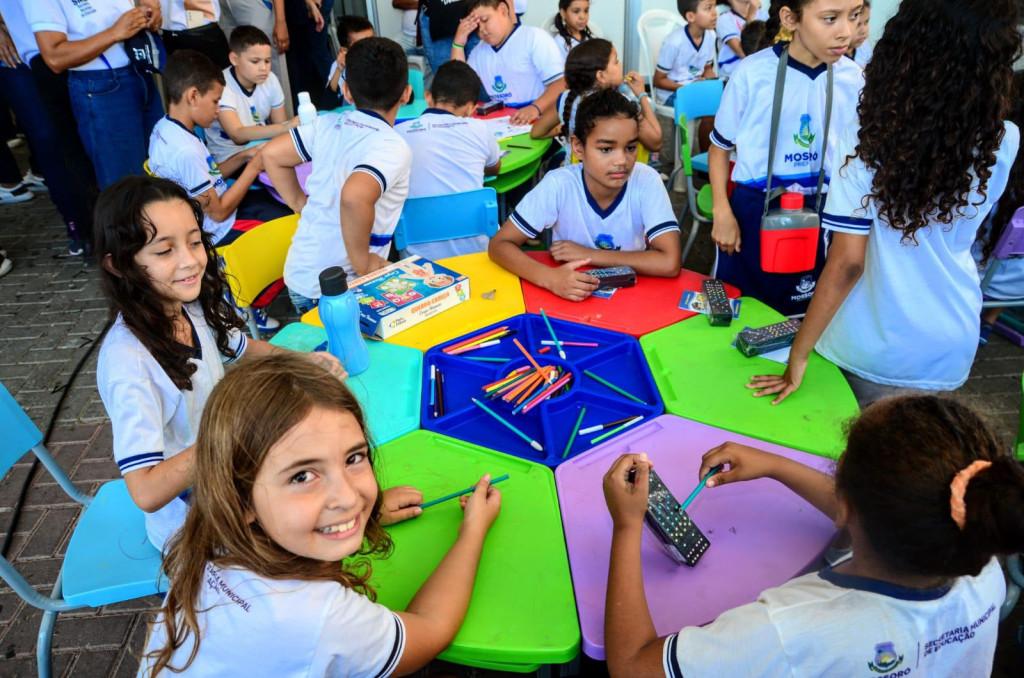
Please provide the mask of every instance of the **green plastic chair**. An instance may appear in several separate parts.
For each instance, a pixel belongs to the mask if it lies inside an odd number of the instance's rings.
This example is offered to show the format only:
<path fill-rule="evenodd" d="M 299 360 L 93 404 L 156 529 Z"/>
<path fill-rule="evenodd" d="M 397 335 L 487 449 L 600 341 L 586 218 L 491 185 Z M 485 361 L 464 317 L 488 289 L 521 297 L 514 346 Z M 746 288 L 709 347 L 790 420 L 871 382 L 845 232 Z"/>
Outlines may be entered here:
<path fill-rule="evenodd" d="M 1024 401 L 1022 401 L 1022 405 L 1020 415 L 1017 435 L 1014 444 L 1014 449 L 1018 459 L 1024 461 Z M 1022 391 L 1024 391 L 1024 375 L 1022 375 Z"/>

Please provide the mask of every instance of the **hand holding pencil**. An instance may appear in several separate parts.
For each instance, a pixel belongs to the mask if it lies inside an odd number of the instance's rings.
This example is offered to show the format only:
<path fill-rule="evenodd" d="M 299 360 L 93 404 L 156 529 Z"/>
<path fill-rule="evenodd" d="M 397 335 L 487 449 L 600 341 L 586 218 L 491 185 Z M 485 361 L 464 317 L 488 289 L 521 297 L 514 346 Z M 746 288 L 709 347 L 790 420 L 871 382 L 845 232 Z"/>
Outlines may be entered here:
<path fill-rule="evenodd" d="M 490 484 L 491 476 L 488 472 L 478 482 L 474 491 L 470 494 L 460 497 L 460 505 L 464 510 L 464 516 L 463 521 L 459 528 L 459 535 L 473 534 L 483 538 L 491 527 L 499 514 L 501 505 L 501 494 L 499 490 Z"/>

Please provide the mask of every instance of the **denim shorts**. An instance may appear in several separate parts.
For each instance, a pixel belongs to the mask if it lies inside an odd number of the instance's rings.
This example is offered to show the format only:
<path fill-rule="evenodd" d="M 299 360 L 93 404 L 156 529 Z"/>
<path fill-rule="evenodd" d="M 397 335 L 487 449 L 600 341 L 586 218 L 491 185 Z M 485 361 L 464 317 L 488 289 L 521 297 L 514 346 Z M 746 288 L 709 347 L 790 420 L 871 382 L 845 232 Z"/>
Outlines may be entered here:
<path fill-rule="evenodd" d="M 304 296 L 296 292 L 290 288 L 288 288 L 289 299 L 300 316 L 317 307 L 320 299 L 312 299 Z"/>

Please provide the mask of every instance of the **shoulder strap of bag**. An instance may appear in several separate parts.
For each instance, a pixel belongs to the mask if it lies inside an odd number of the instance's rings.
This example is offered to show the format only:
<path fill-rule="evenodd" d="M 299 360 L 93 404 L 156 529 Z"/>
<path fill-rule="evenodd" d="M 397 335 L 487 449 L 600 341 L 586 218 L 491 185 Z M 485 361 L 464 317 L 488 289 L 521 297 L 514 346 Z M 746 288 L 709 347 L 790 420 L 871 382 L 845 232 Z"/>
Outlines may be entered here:
<path fill-rule="evenodd" d="M 788 59 L 788 45 L 783 49 L 779 59 L 773 101 L 767 176 L 766 181 L 766 196 L 763 210 L 762 218 L 768 214 L 770 201 L 786 191 L 783 187 L 771 188 L 775 155 L 776 150 Z M 827 73 L 826 106 L 825 115 L 824 136 L 821 154 L 821 164 L 818 176 L 816 209 L 820 209 L 821 191 L 823 186 L 825 169 L 825 152 L 827 147 L 833 95 L 833 71 L 832 64 L 827 64 Z"/>

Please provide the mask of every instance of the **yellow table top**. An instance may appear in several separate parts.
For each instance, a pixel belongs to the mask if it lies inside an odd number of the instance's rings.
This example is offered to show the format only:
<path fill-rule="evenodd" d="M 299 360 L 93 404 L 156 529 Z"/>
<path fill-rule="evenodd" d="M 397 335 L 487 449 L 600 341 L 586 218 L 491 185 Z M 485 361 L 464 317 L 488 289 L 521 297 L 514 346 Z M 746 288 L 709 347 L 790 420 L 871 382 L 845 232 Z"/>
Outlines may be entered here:
<path fill-rule="evenodd" d="M 525 307 L 519 278 L 491 261 L 485 251 L 462 256 L 440 259 L 437 263 L 456 272 L 466 275 L 470 281 L 470 299 L 387 339 L 387 342 L 414 348 L 424 351 L 436 345 L 508 317 L 524 313 Z M 301 317 L 302 322 L 322 327 L 318 309 L 313 309 Z"/>

